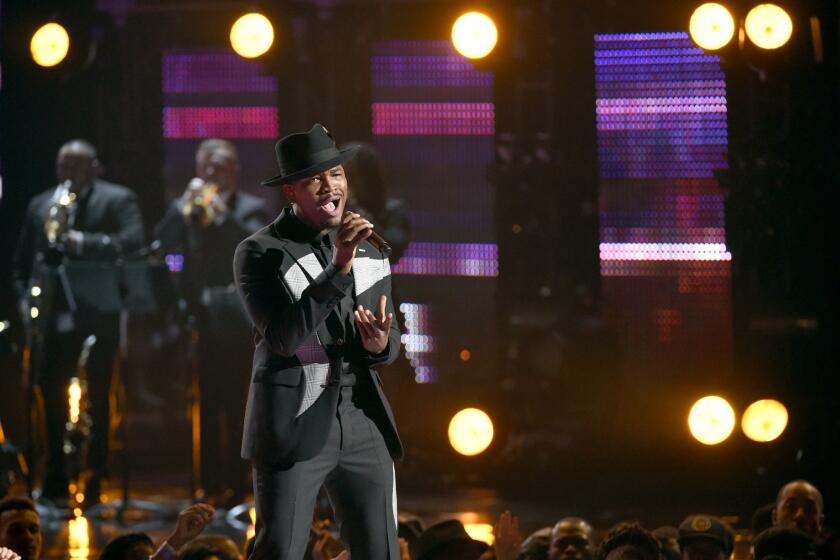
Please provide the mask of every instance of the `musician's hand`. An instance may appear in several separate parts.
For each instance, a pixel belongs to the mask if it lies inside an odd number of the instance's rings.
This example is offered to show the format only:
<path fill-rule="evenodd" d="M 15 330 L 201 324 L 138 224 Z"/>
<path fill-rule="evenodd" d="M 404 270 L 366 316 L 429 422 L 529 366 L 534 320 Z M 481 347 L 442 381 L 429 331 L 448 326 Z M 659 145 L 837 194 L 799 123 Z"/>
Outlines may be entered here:
<path fill-rule="evenodd" d="M 188 542 L 197 537 L 211 520 L 215 511 L 213 507 L 207 504 L 201 503 L 195 504 L 180 512 L 175 529 L 171 535 L 165 540 L 177 551 Z"/>
<path fill-rule="evenodd" d="M 77 256 L 81 254 L 83 245 L 83 240 L 84 236 L 82 232 L 70 229 L 66 232 L 64 240 L 67 254 Z"/>
<path fill-rule="evenodd" d="M 393 318 L 393 313 L 386 313 L 386 305 L 387 299 L 385 295 L 381 295 L 379 302 L 379 306 L 378 315 L 375 316 L 372 312 L 364 308 L 360 304 L 354 313 L 356 321 L 357 328 L 360 332 L 363 346 L 367 351 L 373 354 L 379 354 L 384 351 L 388 344 L 390 329 Z"/>
<path fill-rule="evenodd" d="M 352 212 L 346 212 L 338 229 L 333 256 L 333 262 L 335 266 L 345 274 L 349 273 L 352 267 L 352 262 L 359 244 L 371 234 L 373 226 L 369 221 L 363 218 L 359 214 Z"/>

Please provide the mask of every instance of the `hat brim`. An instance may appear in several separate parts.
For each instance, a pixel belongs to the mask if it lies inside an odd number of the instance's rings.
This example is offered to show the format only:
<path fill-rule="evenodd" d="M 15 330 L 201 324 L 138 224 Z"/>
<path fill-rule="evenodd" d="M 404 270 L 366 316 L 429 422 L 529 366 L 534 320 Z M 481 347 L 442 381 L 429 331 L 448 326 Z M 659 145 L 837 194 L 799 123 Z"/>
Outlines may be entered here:
<path fill-rule="evenodd" d="M 339 150 L 339 155 L 304 169 L 285 175 L 279 175 L 260 182 L 264 186 L 278 186 L 301 179 L 313 176 L 321 172 L 336 166 L 353 158 L 359 150 L 359 146 L 351 146 L 351 147 Z"/>

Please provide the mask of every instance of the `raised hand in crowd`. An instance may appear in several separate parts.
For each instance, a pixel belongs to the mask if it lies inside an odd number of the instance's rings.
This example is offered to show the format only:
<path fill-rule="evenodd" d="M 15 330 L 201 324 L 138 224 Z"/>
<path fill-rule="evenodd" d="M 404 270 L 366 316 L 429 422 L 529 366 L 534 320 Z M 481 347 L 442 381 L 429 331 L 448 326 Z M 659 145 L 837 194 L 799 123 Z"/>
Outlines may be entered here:
<path fill-rule="evenodd" d="M 18 554 L 13 551 L 9 549 L 4 547 L 0 547 L 0 560 L 21 560 L 21 558 Z"/>
<path fill-rule="evenodd" d="M 207 504 L 199 503 L 191 506 L 180 512 L 174 531 L 167 538 L 165 542 L 176 551 L 200 534 L 211 520 L 215 512 L 213 507 Z"/>
<path fill-rule="evenodd" d="M 519 521 L 518 517 L 512 515 L 510 511 L 505 511 L 500 517 L 494 528 L 494 533 L 495 539 L 493 547 L 494 547 L 497 560 L 516 560 L 519 554 L 522 543 L 522 539 L 519 527 Z"/>

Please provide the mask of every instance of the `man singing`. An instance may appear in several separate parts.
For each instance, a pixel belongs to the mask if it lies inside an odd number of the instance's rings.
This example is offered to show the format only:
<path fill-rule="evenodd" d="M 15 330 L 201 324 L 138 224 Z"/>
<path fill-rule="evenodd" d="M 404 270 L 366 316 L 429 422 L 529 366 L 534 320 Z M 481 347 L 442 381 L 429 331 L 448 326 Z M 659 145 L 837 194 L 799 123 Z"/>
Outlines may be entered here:
<path fill-rule="evenodd" d="M 342 164 L 355 155 L 356 148 L 339 150 L 325 128 L 317 124 L 307 132 L 287 135 L 275 145 L 281 174 L 262 183 L 268 186 L 281 186 L 292 206 L 284 209 L 276 221 L 239 243 L 234 258 L 234 272 L 238 290 L 255 327 L 255 354 L 246 411 L 242 450 L 243 457 L 252 461 L 257 515 L 257 534 L 252 559 L 302 559 L 307 543 L 316 496 L 322 484 L 327 488 L 340 528 L 340 534 L 353 557 L 368 560 L 399 559 L 393 460 L 402 457 L 402 448 L 377 369 L 396 360 L 400 339 L 391 298 L 390 266 L 386 256 L 368 242 L 373 225 L 356 213 L 343 213 L 349 191 Z"/>

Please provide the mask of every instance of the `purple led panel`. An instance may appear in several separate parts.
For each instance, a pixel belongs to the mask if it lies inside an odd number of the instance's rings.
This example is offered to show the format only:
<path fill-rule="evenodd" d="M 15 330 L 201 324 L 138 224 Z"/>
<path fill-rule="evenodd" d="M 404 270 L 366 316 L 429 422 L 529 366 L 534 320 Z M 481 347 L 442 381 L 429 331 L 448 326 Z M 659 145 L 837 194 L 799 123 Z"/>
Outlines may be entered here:
<path fill-rule="evenodd" d="M 412 242 L 398 263 L 392 267 L 392 272 L 396 274 L 403 274 L 445 276 L 498 277 L 498 253 L 496 244 L 472 244 Z"/>
<path fill-rule="evenodd" d="M 245 59 L 232 52 L 212 50 L 169 50 L 162 56 L 162 89 L 165 94 L 204 93 L 269 93 L 273 94 L 277 92 L 277 78 L 266 75 L 260 62 Z"/>
<path fill-rule="evenodd" d="M 696 47 L 686 33 L 633 33 L 595 36 L 596 107 L 600 208 L 600 253 L 605 315 L 614 323 L 626 327 L 630 360 L 636 359 L 639 365 L 683 362 L 687 369 L 704 367 L 728 370 L 731 357 L 731 307 L 729 281 L 731 255 L 725 245 L 724 197 L 715 173 L 727 167 L 727 105 L 725 77 L 718 57 Z"/>

